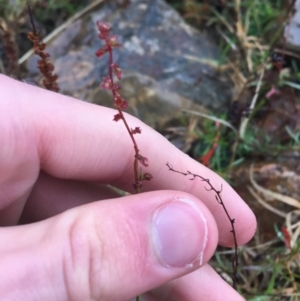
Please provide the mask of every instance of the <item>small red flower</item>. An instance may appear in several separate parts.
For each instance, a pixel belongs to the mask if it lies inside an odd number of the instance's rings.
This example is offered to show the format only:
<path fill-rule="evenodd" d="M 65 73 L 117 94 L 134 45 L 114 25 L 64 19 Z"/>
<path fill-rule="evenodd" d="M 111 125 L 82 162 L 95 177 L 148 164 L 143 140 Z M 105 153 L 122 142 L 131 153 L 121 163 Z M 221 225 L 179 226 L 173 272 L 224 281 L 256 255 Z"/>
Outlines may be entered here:
<path fill-rule="evenodd" d="M 121 106 L 122 111 L 123 110 L 127 109 L 128 105 L 128 102 L 125 100 L 123 100 L 123 102 Z"/>
<path fill-rule="evenodd" d="M 102 89 L 107 90 L 112 90 L 112 82 L 110 78 L 106 77 L 104 78 L 103 79 L 103 80 L 100 86 Z"/>
<path fill-rule="evenodd" d="M 119 113 L 115 115 L 114 116 L 113 121 L 117 121 L 116 122 L 120 120 L 121 118 L 122 120 L 122 117 L 120 113 Z"/>
<path fill-rule="evenodd" d="M 108 45 L 113 48 L 116 47 L 120 47 L 121 45 L 117 40 L 117 36 L 115 35 L 110 37 L 109 38 L 107 42 L 107 46 Z"/>
<path fill-rule="evenodd" d="M 142 187 L 143 186 L 141 181 L 137 181 L 137 182 L 133 184 L 133 186 L 136 191 Z"/>
<path fill-rule="evenodd" d="M 109 24 L 105 22 L 103 22 L 97 21 L 96 24 L 98 28 L 99 31 L 104 33 L 105 32 L 109 33 L 107 32 L 109 32 L 111 28 Z"/>
<path fill-rule="evenodd" d="M 118 93 L 115 93 L 114 104 L 116 107 L 121 109 L 124 110 L 128 107 L 128 102 L 122 98 L 121 97 Z"/>
<path fill-rule="evenodd" d="M 112 88 L 116 91 L 122 90 L 121 89 L 121 85 L 117 84 L 114 84 L 114 88 Z"/>
<path fill-rule="evenodd" d="M 48 65 L 48 68 L 47 68 L 49 72 L 50 72 L 54 71 L 54 66 L 52 65 Z"/>
<path fill-rule="evenodd" d="M 145 173 L 143 176 L 143 180 L 148 181 L 149 181 L 153 178 L 152 174 L 148 173 Z"/>
<path fill-rule="evenodd" d="M 136 157 L 135 158 L 139 159 L 138 160 L 143 166 L 148 167 L 149 165 L 149 160 L 145 157 L 139 154 L 138 154 L 134 156 Z"/>
<path fill-rule="evenodd" d="M 108 50 L 107 46 L 103 46 L 105 47 L 98 49 L 96 53 L 95 53 L 97 57 L 101 57 L 102 56 L 107 52 L 108 52 Z"/>
<path fill-rule="evenodd" d="M 121 69 L 118 64 L 112 64 L 111 67 L 112 68 L 114 73 L 120 81 L 121 77 L 122 79 L 122 74 L 123 74 Z"/>
<path fill-rule="evenodd" d="M 41 50 L 41 51 L 45 50 L 46 46 L 46 44 L 44 43 L 40 43 L 39 46 L 39 50 Z"/>
<path fill-rule="evenodd" d="M 136 127 L 133 129 L 131 129 L 132 134 L 140 134 L 141 132 L 141 128 L 140 127 Z"/>
<path fill-rule="evenodd" d="M 104 33 L 106 34 L 100 33 L 99 32 L 98 37 L 100 40 L 105 40 L 108 36 L 108 34 Z"/>

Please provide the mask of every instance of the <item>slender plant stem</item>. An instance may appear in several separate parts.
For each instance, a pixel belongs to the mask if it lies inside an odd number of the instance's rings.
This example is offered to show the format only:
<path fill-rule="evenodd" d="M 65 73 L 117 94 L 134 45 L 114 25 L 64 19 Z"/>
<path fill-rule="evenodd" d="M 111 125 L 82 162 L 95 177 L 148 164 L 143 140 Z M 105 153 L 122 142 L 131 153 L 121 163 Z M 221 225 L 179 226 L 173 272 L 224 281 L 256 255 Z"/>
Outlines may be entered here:
<path fill-rule="evenodd" d="M 130 128 L 124 115 L 122 110 L 119 108 L 117 108 L 120 116 L 129 134 L 133 144 L 135 153 L 134 164 L 134 174 L 135 184 L 138 184 L 140 176 L 139 175 L 138 165 L 139 161 L 138 162 L 139 154 L 139 149 L 131 129 Z M 114 60 L 113 59 L 113 52 L 112 48 L 109 48 L 109 75 L 111 82 L 112 87 L 113 87 L 114 87 L 113 68 L 112 68 Z M 136 193 L 140 193 L 140 187 L 139 185 L 135 185 Z M 116 90 L 113 88 L 112 89 L 114 99 L 117 95 L 116 94 Z M 136 301 L 141 301 L 141 297 L 139 294 L 136 298 Z"/>
<path fill-rule="evenodd" d="M 209 188 L 204 187 L 208 191 L 214 191 L 216 200 L 223 208 L 231 226 L 231 232 L 233 236 L 234 244 L 234 255 L 232 259 L 232 272 L 233 288 L 236 289 L 237 287 L 237 278 L 238 256 L 238 247 L 235 228 L 235 219 L 231 217 L 221 196 L 222 189 L 222 185 L 220 190 L 215 189 L 213 185 L 211 184 L 210 180 L 203 177 L 201 175 L 195 174 L 189 171 L 185 172 L 178 171 L 173 168 L 168 162 L 167 165 L 170 171 L 186 176 L 191 176 L 190 180 L 194 180 L 194 179 L 198 178 L 202 181 L 207 183 L 209 186 Z"/>
<path fill-rule="evenodd" d="M 119 108 L 118 107 L 118 111 L 123 122 L 129 134 L 133 144 L 135 153 L 134 164 L 134 175 L 135 183 L 138 183 L 139 181 L 138 159 L 139 153 L 139 149 L 137 145 L 136 141 L 121 109 Z M 109 75 L 111 82 L 113 88 L 114 86 L 113 70 L 112 66 L 114 61 L 113 60 L 113 51 L 110 47 L 109 52 Z M 140 194 L 140 188 L 137 184 L 136 188 L 136 192 Z M 116 97 L 116 90 L 112 89 L 113 96 Z"/>
<path fill-rule="evenodd" d="M 30 18 L 30 22 L 32 26 L 34 36 L 35 34 L 35 37 L 38 33 L 36 29 L 35 24 L 33 20 L 32 12 L 30 4 L 27 4 L 28 13 Z"/>
<path fill-rule="evenodd" d="M 96 22 L 99 32 L 99 38 L 105 42 L 105 45 L 101 48 L 97 50 L 96 55 L 98 57 L 100 57 L 107 53 L 109 54 L 109 77 L 104 78 L 101 87 L 111 91 L 113 95 L 113 101 L 118 111 L 118 114 L 114 115 L 114 121 L 122 120 L 130 137 L 133 144 L 135 154 L 134 157 L 133 171 L 134 175 L 134 186 L 136 193 L 140 193 L 142 185 L 142 181 L 149 181 L 152 179 L 152 175 L 149 173 L 143 173 L 142 167 L 140 169 L 139 163 L 147 168 L 149 162 L 147 158 L 141 155 L 136 141 L 134 135 L 141 133 L 141 129 L 138 127 L 131 129 L 128 124 L 124 114 L 123 110 L 127 108 L 128 102 L 120 96 L 118 92 L 121 88 L 121 86 L 114 83 L 114 74 L 120 81 L 122 74 L 121 70 L 118 65 L 114 63 L 113 50 L 116 47 L 120 47 L 121 45 L 117 40 L 117 36 L 110 36 L 110 26 L 108 23 Z M 141 296 L 137 296 L 135 301 L 141 301 Z"/>

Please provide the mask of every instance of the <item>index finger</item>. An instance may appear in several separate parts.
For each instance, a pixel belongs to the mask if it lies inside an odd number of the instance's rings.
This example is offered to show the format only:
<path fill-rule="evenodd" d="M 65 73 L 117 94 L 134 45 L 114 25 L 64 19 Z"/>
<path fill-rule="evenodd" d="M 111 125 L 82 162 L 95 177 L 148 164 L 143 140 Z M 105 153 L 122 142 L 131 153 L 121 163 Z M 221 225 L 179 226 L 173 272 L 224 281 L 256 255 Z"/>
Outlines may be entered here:
<path fill-rule="evenodd" d="M 22 146 L 24 150 L 30 142 L 30 149 L 35 148 L 38 155 L 36 164 L 40 164 L 41 169 L 58 178 L 71 179 L 108 183 L 133 193 L 133 165 L 134 155 L 133 146 L 128 133 L 122 123 L 113 121 L 115 110 L 91 104 L 25 84 L 1 76 L 0 80 L 3 84 L 1 88 L 3 113 L 2 122 L 7 122 L 16 140 L 15 148 Z M 154 176 L 150 182 L 144 182 L 143 191 L 160 190 L 178 190 L 185 191 L 194 195 L 204 202 L 215 217 L 220 234 L 220 243 L 226 245 L 232 245 L 231 225 L 222 208 L 216 201 L 214 192 L 206 190 L 203 182 L 197 180 L 191 181 L 186 177 L 169 171 L 166 165 L 167 162 L 171 163 L 177 170 L 184 171 L 188 170 L 209 179 L 215 188 L 223 187 L 222 194 L 223 201 L 231 217 L 235 219 L 236 231 L 239 245 L 245 243 L 252 237 L 256 227 L 255 217 L 247 205 L 225 181 L 215 173 L 180 151 L 162 136 L 136 118 L 126 114 L 126 118 L 131 129 L 138 126 L 142 129 L 142 133 L 136 137 L 141 154 L 149 159 L 149 166 L 146 170 Z M 1 145 L 11 144 L 13 141 L 1 141 Z M 28 133 L 34 138 L 28 140 Z M 2 139 L 13 136 L 4 135 Z"/>

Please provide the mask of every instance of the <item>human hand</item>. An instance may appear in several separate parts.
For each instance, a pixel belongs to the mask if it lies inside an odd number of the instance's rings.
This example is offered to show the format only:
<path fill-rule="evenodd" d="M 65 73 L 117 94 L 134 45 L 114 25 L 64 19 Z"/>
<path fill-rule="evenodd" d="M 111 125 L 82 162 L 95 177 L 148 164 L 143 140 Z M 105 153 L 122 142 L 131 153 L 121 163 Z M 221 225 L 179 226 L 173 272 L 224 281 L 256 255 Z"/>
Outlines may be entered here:
<path fill-rule="evenodd" d="M 208 178 L 217 186 L 223 185 L 222 197 L 231 215 L 235 219 L 236 233 L 239 245 L 246 243 L 253 236 L 256 226 L 255 217 L 249 208 L 223 179 L 178 150 L 159 134 L 132 116 L 126 117 L 131 126 L 141 126 L 142 132 L 137 138 L 140 149 L 150 162 L 149 171 L 155 177 L 149 182 L 145 182 L 143 188 L 144 193 L 120 197 L 104 184 L 110 184 L 129 192 L 133 192 L 132 144 L 122 124 L 113 122 L 114 110 L 90 104 L 15 81 L 0 75 L 0 222 L 3 227 L 0 231 L 0 300 L 13 301 L 103 300 L 124 301 L 146 292 L 142 299 L 147 301 L 178 300 L 192 301 L 225 300 L 237 301 L 244 300 L 211 269 L 207 262 L 213 254 L 218 243 L 225 246 L 233 246 L 233 241 L 229 222 L 213 193 L 206 191 L 201 182 L 189 180 L 168 170 L 166 162 L 173 163 L 180 170 L 189 170 Z"/>

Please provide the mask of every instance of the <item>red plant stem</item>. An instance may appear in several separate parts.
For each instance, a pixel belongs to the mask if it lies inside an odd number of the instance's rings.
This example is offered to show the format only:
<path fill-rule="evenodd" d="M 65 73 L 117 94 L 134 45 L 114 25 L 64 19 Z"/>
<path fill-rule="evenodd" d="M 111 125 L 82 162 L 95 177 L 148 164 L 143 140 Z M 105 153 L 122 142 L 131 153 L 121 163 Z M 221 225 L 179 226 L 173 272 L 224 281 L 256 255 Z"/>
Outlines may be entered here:
<path fill-rule="evenodd" d="M 200 162 L 204 165 L 208 167 L 210 165 L 210 161 L 213 156 L 215 151 L 218 146 L 219 145 L 215 142 L 214 142 L 211 147 L 204 156 L 200 157 Z"/>
<path fill-rule="evenodd" d="M 291 243 L 291 236 L 288 230 L 285 226 L 282 226 L 281 229 L 284 239 L 285 244 L 288 249 L 291 250 L 292 250 Z"/>
<path fill-rule="evenodd" d="M 210 161 L 212 158 L 218 145 L 219 140 L 220 136 L 220 125 L 217 121 L 216 123 L 217 133 L 215 137 L 214 138 L 213 144 L 212 144 L 210 149 L 208 150 L 206 154 L 199 158 L 200 162 L 204 165 L 208 167 L 209 167 L 210 163 Z"/>
<path fill-rule="evenodd" d="M 236 289 L 237 287 L 237 277 L 238 257 L 238 246 L 236 237 L 235 226 L 234 228 L 235 219 L 231 219 L 231 218 L 223 201 L 221 198 L 220 194 L 222 190 L 222 187 L 220 191 L 216 191 L 215 189 L 211 189 L 214 190 L 217 196 L 216 198 L 218 202 L 219 203 L 220 203 L 224 210 L 231 225 L 231 231 L 229 231 L 233 234 L 234 246 L 234 252 L 235 252 L 234 256 L 232 260 L 232 272 L 233 288 Z M 211 185 L 210 182 L 206 182 L 210 185 Z M 219 198 L 219 202 L 218 200 Z"/>
<path fill-rule="evenodd" d="M 138 161 L 139 149 L 135 140 L 135 139 L 122 111 L 119 107 L 117 109 L 126 128 L 129 134 L 133 144 L 135 153 L 134 166 L 134 173 L 135 183 L 139 183 Z M 114 88 L 113 71 L 112 66 L 114 61 L 113 60 L 113 51 L 111 47 L 109 47 L 109 75 L 112 85 Z M 140 188 L 137 184 L 136 188 L 136 192 L 140 194 Z M 112 92 L 114 97 L 116 97 L 116 91 L 113 87 Z"/>

